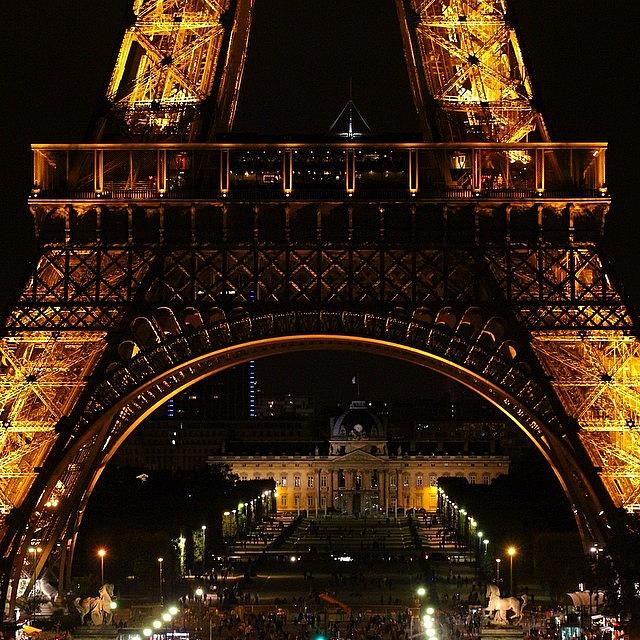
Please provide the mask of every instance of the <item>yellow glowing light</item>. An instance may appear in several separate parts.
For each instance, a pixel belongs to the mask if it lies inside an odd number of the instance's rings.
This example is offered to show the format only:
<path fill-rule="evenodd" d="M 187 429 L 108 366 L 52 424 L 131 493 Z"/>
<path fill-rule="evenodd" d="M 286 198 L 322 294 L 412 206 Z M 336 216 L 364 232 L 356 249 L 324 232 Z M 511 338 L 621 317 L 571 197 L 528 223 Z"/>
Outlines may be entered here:
<path fill-rule="evenodd" d="M 177 615 L 179 611 L 178 607 L 174 606 L 169 607 L 168 611 L 171 616 L 175 616 Z"/>
<path fill-rule="evenodd" d="M 154 620 L 152 624 L 153 628 L 158 629 L 162 626 L 161 621 L 159 620 Z"/>
<path fill-rule="evenodd" d="M 106 555 L 106 549 L 102 548 L 101 548 L 97 551 L 97 555 L 101 558 L 104 558 Z"/>
<path fill-rule="evenodd" d="M 514 546 L 510 546 L 507 550 L 507 554 L 512 557 L 515 555 L 516 555 L 517 551 L 515 547 Z"/>

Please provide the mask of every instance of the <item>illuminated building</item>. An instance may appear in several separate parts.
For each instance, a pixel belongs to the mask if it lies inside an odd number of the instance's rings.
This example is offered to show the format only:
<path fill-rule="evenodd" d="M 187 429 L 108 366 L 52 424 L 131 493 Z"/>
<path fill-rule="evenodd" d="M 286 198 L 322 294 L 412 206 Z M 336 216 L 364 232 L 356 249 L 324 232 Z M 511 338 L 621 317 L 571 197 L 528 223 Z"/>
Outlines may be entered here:
<path fill-rule="evenodd" d="M 498 476 L 508 473 L 509 457 L 501 455 L 451 455 L 402 450 L 402 444 L 388 442 L 386 421 L 371 411 L 369 402 L 354 401 L 346 412 L 331 420 L 330 440 L 321 453 L 319 444 L 309 443 L 306 456 L 292 453 L 279 455 L 225 455 L 208 457 L 209 464 L 228 464 L 241 480 L 273 479 L 277 484 L 277 510 L 285 512 L 317 512 L 332 509 L 342 513 L 395 513 L 396 509 L 420 509 L 435 510 L 437 503 L 437 479 L 442 476 L 466 477 L 470 483 L 490 483 Z"/>

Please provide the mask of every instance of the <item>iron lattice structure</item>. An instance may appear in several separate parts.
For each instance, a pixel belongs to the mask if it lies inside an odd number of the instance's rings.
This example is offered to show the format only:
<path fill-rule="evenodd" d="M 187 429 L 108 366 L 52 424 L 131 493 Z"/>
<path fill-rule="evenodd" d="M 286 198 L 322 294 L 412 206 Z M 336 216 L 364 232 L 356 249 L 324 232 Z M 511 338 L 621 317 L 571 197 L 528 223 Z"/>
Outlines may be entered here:
<path fill-rule="evenodd" d="M 246 53 L 253 0 L 134 0 L 133 9 L 135 20 L 124 36 L 107 92 L 107 97 L 111 104 L 111 114 L 120 121 L 128 135 L 150 138 L 167 137 L 190 139 L 198 135 L 205 117 L 213 119 L 218 129 L 229 129 L 233 120 Z"/>
<path fill-rule="evenodd" d="M 53 557 L 64 582 L 69 568 L 76 532 L 92 488 L 119 444 L 152 408 L 204 376 L 245 360 L 293 349 L 356 348 L 406 359 L 430 367 L 469 386 L 505 411 L 529 436 L 554 469 L 570 501 L 585 545 L 605 540 L 611 505 L 635 510 L 640 504 L 640 459 L 637 442 L 639 353 L 631 313 L 610 279 L 600 245 L 608 205 L 603 144 L 551 144 L 531 100 L 531 90 L 514 31 L 505 20 L 505 4 L 496 0 L 396 0 L 411 84 L 427 142 L 380 143 L 185 144 L 231 128 L 248 41 L 252 1 L 148 0 L 134 2 L 135 23 L 125 36 L 108 93 L 114 119 L 135 139 L 164 140 L 156 144 L 34 145 L 34 188 L 30 202 L 41 253 L 36 268 L 6 321 L 0 348 L 0 503 L 2 514 L 2 595 L 14 600 L 31 577 Z M 25 564 L 30 544 L 44 548 L 35 567 Z M 524 142 L 533 133 L 541 142 Z"/>
<path fill-rule="evenodd" d="M 500 142 L 520 141 L 533 133 L 543 140 L 548 138 L 542 117 L 532 104 L 532 91 L 515 30 L 506 17 L 507 9 L 505 0 L 396 0 L 405 44 L 405 50 L 414 97 L 425 131 L 446 140 L 488 140 Z"/>

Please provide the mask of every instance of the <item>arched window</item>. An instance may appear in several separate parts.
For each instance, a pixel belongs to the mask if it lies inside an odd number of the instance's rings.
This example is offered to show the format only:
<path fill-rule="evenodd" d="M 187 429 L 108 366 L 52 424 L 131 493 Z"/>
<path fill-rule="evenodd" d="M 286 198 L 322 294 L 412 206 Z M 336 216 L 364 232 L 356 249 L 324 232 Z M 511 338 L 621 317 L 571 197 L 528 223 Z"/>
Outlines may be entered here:
<path fill-rule="evenodd" d="M 416 479 L 416 487 L 422 487 L 423 485 L 423 475 L 421 474 L 417 474 Z"/>

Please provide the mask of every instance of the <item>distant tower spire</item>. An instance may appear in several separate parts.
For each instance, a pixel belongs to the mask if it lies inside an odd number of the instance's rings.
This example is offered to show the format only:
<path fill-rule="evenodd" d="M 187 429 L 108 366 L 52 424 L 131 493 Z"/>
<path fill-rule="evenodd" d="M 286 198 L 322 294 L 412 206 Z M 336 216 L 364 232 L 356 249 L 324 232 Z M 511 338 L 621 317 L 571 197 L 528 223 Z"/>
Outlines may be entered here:
<path fill-rule="evenodd" d="M 344 137 L 351 139 L 364 136 L 371 132 L 371 128 L 366 120 L 356 106 L 353 100 L 352 85 L 352 77 L 349 80 L 349 99 L 338 115 L 329 129 L 329 133 Z"/>

